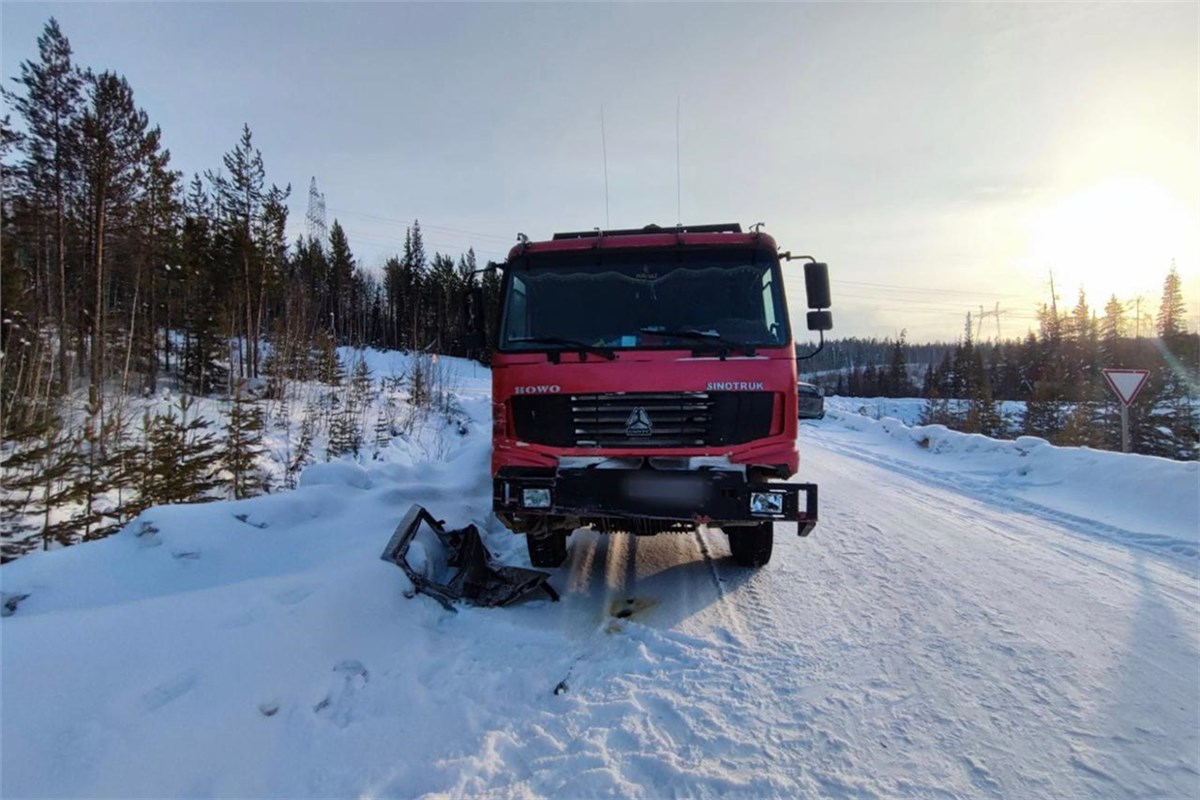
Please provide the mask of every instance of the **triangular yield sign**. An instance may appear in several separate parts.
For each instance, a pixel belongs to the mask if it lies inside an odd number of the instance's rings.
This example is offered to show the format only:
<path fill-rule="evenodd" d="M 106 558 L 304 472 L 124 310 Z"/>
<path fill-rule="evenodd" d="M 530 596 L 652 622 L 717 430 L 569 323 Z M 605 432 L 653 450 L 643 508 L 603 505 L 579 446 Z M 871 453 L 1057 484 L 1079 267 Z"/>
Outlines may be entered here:
<path fill-rule="evenodd" d="M 1150 372 L 1146 370 L 1126 369 L 1104 369 L 1103 374 L 1110 386 L 1118 396 L 1123 404 L 1127 406 L 1131 404 L 1148 379 Z"/>

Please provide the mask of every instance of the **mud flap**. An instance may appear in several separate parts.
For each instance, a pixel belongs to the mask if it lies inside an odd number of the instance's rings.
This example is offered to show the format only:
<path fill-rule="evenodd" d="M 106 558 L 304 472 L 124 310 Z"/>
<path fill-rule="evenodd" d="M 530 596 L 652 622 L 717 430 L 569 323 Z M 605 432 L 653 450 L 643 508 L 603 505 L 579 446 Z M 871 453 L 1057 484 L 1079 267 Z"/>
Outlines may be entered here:
<path fill-rule="evenodd" d="M 556 591 L 547 583 L 550 573 L 498 564 L 484 545 L 475 525 L 448 531 L 420 505 L 412 505 L 382 552 L 381 558 L 400 567 L 412 582 L 415 590 L 433 597 L 449 610 L 454 611 L 453 602 L 462 600 L 474 605 L 488 607 L 508 605 L 540 587 L 555 601 L 559 599 Z"/>

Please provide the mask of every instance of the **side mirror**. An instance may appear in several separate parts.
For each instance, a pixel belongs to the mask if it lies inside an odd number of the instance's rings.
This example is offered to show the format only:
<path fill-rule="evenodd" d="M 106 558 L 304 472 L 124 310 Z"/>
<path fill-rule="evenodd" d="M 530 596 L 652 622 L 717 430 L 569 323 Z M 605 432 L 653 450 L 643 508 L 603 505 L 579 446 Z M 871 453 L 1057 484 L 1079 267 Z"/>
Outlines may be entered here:
<path fill-rule="evenodd" d="M 482 335 L 485 327 L 484 316 L 484 296 L 482 287 L 472 286 L 464 298 L 466 323 L 468 338 L 474 334 Z"/>
<path fill-rule="evenodd" d="M 464 298 L 464 314 L 466 322 L 465 328 L 464 343 L 469 354 L 476 359 L 481 359 L 486 346 L 484 311 L 485 307 L 483 289 L 478 286 L 471 286 Z"/>
<path fill-rule="evenodd" d="M 830 311 L 809 311 L 807 314 L 807 326 L 808 330 L 823 331 L 831 330 L 833 326 L 832 319 L 832 315 Z"/>
<path fill-rule="evenodd" d="M 828 308 L 832 305 L 828 269 L 828 265 L 821 262 L 805 263 L 805 282 L 808 305 L 810 309 L 821 309 Z"/>

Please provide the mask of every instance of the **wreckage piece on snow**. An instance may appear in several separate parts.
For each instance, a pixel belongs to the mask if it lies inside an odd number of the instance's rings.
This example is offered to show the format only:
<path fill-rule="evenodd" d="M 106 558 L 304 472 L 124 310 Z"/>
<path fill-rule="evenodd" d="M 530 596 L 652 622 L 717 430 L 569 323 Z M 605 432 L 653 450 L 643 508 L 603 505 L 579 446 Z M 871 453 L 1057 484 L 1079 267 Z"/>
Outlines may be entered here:
<path fill-rule="evenodd" d="M 558 594 L 548 583 L 549 573 L 498 564 L 485 547 L 475 525 L 448 531 L 420 505 L 413 505 L 405 515 L 382 553 L 381 558 L 400 567 L 412 582 L 415 590 L 433 597 L 452 611 L 454 601 L 463 600 L 478 606 L 505 606 L 540 587 L 554 600 L 558 601 Z"/>

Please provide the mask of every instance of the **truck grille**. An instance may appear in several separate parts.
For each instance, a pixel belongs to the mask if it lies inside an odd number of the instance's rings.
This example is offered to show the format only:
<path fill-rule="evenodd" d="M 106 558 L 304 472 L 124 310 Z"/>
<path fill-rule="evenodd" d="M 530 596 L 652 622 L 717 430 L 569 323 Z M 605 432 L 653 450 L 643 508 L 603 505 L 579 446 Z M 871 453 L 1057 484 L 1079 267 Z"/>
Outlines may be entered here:
<path fill-rule="evenodd" d="M 609 449 L 656 448 L 693 448 L 739 444 L 769 435 L 774 396 L 768 392 L 680 392 L 676 393 L 617 393 L 514 397 L 512 401 L 516 436 L 523 441 L 561 447 Z"/>

